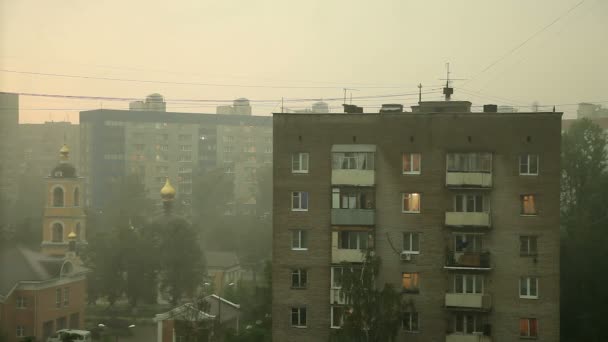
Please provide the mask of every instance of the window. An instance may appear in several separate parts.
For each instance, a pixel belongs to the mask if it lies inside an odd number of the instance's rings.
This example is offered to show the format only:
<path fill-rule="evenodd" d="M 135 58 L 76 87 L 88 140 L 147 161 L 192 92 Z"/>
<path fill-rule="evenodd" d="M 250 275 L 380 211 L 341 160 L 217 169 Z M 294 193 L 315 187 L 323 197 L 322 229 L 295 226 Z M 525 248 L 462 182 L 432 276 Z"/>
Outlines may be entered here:
<path fill-rule="evenodd" d="M 56 288 L 56 307 L 59 308 L 61 307 L 62 301 L 62 291 L 59 287 L 57 290 Z"/>
<path fill-rule="evenodd" d="M 267 146 L 266 148 L 265 146 L 265 151 L 263 152 L 268 153 L 270 153 L 268 154 L 272 153 L 273 149 L 272 150 L 272 146 Z"/>
<path fill-rule="evenodd" d="M 421 154 L 417 153 L 403 153 L 403 174 L 420 174 L 421 172 Z"/>
<path fill-rule="evenodd" d="M 309 153 L 296 153 L 292 154 L 292 173 L 308 173 L 309 169 Z"/>
<path fill-rule="evenodd" d="M 406 292 L 410 292 L 415 293 L 419 292 L 419 274 L 417 273 L 402 273 L 402 283 L 403 291 Z"/>
<path fill-rule="evenodd" d="M 56 187 L 53 191 L 53 207 L 63 207 L 64 205 L 64 192 L 62 188 L 60 187 Z"/>
<path fill-rule="evenodd" d="M 233 147 L 231 146 L 224 146 L 224 152 L 227 153 L 233 152 Z"/>
<path fill-rule="evenodd" d="M 536 318 L 521 318 L 520 321 L 520 337 L 538 337 L 538 323 Z"/>
<path fill-rule="evenodd" d="M 356 249 L 363 250 L 368 248 L 370 236 L 369 232 L 347 231 L 340 231 L 338 237 L 338 249 Z"/>
<path fill-rule="evenodd" d="M 375 205 L 374 200 L 374 192 L 370 190 L 365 190 L 353 188 L 354 189 L 334 188 L 332 190 L 332 209 L 374 209 Z"/>
<path fill-rule="evenodd" d="M 224 136 L 224 140 L 227 144 L 231 144 L 234 143 L 234 136 Z"/>
<path fill-rule="evenodd" d="M 306 307 L 292 307 L 291 310 L 291 325 L 294 327 L 306 327 L 307 323 Z"/>
<path fill-rule="evenodd" d="M 192 151 L 192 145 L 180 145 L 180 151 Z"/>
<path fill-rule="evenodd" d="M 21 325 L 17 325 L 16 330 L 16 337 L 25 337 L 25 327 Z"/>
<path fill-rule="evenodd" d="M 418 332 L 419 330 L 418 313 L 416 312 L 404 312 L 403 314 L 402 323 L 402 327 L 405 331 L 410 332 Z"/>
<path fill-rule="evenodd" d="M 308 287 L 307 286 L 307 270 L 303 269 L 294 269 L 296 270 L 292 270 L 292 283 L 291 287 L 294 288 L 300 289 Z"/>
<path fill-rule="evenodd" d="M 520 298 L 538 299 L 538 278 L 534 277 L 521 277 L 520 280 Z"/>
<path fill-rule="evenodd" d="M 79 221 L 76 225 L 76 229 L 75 232 L 77 236 L 77 240 L 80 241 L 84 240 L 82 236 L 81 237 L 82 231 L 81 224 Z"/>
<path fill-rule="evenodd" d="M 168 151 L 169 147 L 168 149 L 169 146 L 167 144 L 163 144 L 159 146 L 161 151 Z"/>
<path fill-rule="evenodd" d="M 484 279 L 482 275 L 470 274 L 454 274 L 454 280 L 453 293 L 466 294 L 482 294 L 484 285 Z"/>
<path fill-rule="evenodd" d="M 332 267 L 331 270 L 331 285 L 332 289 L 340 289 L 342 285 L 342 281 L 344 273 L 344 268 L 342 267 Z"/>
<path fill-rule="evenodd" d="M 537 215 L 537 211 L 535 201 L 535 195 L 531 194 L 525 194 L 527 195 L 522 195 L 520 196 L 521 200 L 521 214 L 524 215 Z"/>
<path fill-rule="evenodd" d="M 484 204 L 484 199 L 482 195 L 478 194 L 458 194 L 454 196 L 454 212 L 482 212 L 487 211 Z"/>
<path fill-rule="evenodd" d="M 525 256 L 533 256 L 537 255 L 538 251 L 537 248 L 537 237 L 535 236 L 520 236 L 520 255 Z"/>
<path fill-rule="evenodd" d="M 539 167 L 539 155 L 535 154 L 525 154 L 519 156 L 519 175 L 538 175 Z"/>
<path fill-rule="evenodd" d="M 177 159 L 178 162 L 188 162 L 192 161 L 192 155 L 188 154 L 184 154 L 186 155 L 179 155 Z"/>
<path fill-rule="evenodd" d="M 418 233 L 407 232 L 403 233 L 403 244 L 402 251 L 407 252 L 414 254 L 418 254 L 420 252 L 419 243 L 419 233 Z"/>
<path fill-rule="evenodd" d="M 491 153 L 449 153 L 447 156 L 447 172 L 467 172 L 490 173 L 491 171 L 492 157 Z"/>
<path fill-rule="evenodd" d="M 404 193 L 403 196 L 403 206 L 402 211 L 405 213 L 420 213 L 420 200 L 421 194 L 419 193 Z"/>
<path fill-rule="evenodd" d="M 370 152 L 334 152 L 332 155 L 332 169 L 337 170 L 374 170 L 374 153 Z"/>
<path fill-rule="evenodd" d="M 455 247 L 455 251 L 460 253 L 465 252 L 476 253 L 480 253 L 482 250 L 482 235 L 478 234 L 458 234 L 454 236 Z"/>
<path fill-rule="evenodd" d="M 64 306 L 68 306 L 69 304 L 69 297 L 70 289 L 66 287 L 66 288 L 63 289 L 63 304 Z"/>
<path fill-rule="evenodd" d="M 57 222 L 53 224 L 52 229 L 52 242 L 63 242 L 63 225 L 60 223 Z"/>
<path fill-rule="evenodd" d="M 342 306 L 331 306 L 331 328 L 340 328 L 342 325 L 344 321 L 344 307 Z"/>
<path fill-rule="evenodd" d="M 80 198 L 79 189 L 77 186 L 74 191 L 74 205 L 75 207 L 79 207 L 80 205 Z"/>
<path fill-rule="evenodd" d="M 294 250 L 306 250 L 308 249 L 307 244 L 307 231 L 303 230 L 293 230 L 292 233 L 292 238 L 291 249 Z"/>
<path fill-rule="evenodd" d="M 57 319 L 56 322 L 57 328 L 58 330 L 67 328 L 67 319 L 65 316 Z"/>
<path fill-rule="evenodd" d="M 23 309 L 27 307 L 27 301 L 26 297 L 20 296 L 19 295 L 16 299 L 16 308 L 21 309 Z"/>
<path fill-rule="evenodd" d="M 192 139 L 192 135 L 188 134 L 181 134 L 179 135 L 178 136 L 178 140 L 182 142 L 187 141 L 191 141 Z"/>
<path fill-rule="evenodd" d="M 458 333 L 465 334 L 470 334 L 479 333 L 483 332 L 483 321 L 481 317 L 473 313 L 457 313 L 455 316 L 454 327 L 454 331 Z"/>
<path fill-rule="evenodd" d="M 292 192 L 292 211 L 308 211 L 308 192 L 296 191 L 297 192 Z"/>

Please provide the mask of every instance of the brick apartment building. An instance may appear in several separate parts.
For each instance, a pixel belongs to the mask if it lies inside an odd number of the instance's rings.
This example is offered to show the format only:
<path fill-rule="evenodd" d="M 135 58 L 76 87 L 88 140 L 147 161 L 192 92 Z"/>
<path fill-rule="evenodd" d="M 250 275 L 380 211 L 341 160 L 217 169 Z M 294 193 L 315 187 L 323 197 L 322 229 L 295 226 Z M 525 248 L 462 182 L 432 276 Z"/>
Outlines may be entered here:
<path fill-rule="evenodd" d="M 413 303 L 403 313 L 399 336 L 409 341 L 485 342 L 508 341 L 530 338 L 540 341 L 559 341 L 559 255 L 560 113 L 497 113 L 495 106 L 485 106 L 483 112 L 471 112 L 471 103 L 464 101 L 422 102 L 410 112 L 397 111 L 359 114 L 294 114 L 278 113 L 274 115 L 273 194 L 273 341 L 327 341 L 332 329 L 340 329 L 345 303 L 338 297 L 343 263 L 361 264 L 364 249 L 371 248 L 383 260 L 377 284 L 391 283 L 401 289 L 403 302 Z"/>

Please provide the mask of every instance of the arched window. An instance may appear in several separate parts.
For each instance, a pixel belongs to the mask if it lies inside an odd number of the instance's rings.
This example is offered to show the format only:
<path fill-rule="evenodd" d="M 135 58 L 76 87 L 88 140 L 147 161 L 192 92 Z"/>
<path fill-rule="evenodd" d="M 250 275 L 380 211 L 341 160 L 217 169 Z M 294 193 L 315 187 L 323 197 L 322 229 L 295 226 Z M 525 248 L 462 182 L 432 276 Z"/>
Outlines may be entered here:
<path fill-rule="evenodd" d="M 53 207 L 63 207 L 64 205 L 64 193 L 62 188 L 58 187 L 56 187 L 53 191 Z"/>
<path fill-rule="evenodd" d="M 81 229 L 81 225 L 79 221 L 76 225 L 76 227 L 75 232 L 77 236 L 76 239 L 77 241 L 81 241 L 82 240 L 81 233 L 82 235 Z"/>
<path fill-rule="evenodd" d="M 60 223 L 54 223 L 52 227 L 52 242 L 63 242 L 63 225 Z"/>
<path fill-rule="evenodd" d="M 74 191 L 74 206 L 77 207 L 80 205 L 80 198 L 79 189 L 77 186 Z"/>

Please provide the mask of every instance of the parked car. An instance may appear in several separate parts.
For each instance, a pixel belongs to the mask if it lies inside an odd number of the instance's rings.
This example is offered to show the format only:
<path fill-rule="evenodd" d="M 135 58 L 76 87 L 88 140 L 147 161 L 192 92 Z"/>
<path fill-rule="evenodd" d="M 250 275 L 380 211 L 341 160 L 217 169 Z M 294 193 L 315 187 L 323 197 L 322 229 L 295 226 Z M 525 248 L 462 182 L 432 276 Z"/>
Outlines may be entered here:
<path fill-rule="evenodd" d="M 91 342 L 92 340 L 90 331 L 83 330 L 65 329 L 61 329 L 54 334 L 48 338 L 46 342 L 62 342 L 66 341 L 81 342 Z"/>

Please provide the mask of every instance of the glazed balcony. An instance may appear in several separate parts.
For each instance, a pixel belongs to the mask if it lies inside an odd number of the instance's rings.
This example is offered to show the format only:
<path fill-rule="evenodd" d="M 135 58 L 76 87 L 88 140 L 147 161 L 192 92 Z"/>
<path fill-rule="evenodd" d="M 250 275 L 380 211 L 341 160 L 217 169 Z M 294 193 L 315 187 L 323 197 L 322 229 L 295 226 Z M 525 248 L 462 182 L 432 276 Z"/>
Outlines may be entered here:
<path fill-rule="evenodd" d="M 492 187 L 492 172 L 468 172 L 448 171 L 446 174 L 446 187 L 471 188 L 488 188 Z"/>
<path fill-rule="evenodd" d="M 337 288 L 333 288 L 331 289 L 330 290 L 330 304 L 346 304 L 345 299 L 340 297 L 340 293 L 341 289 Z"/>
<path fill-rule="evenodd" d="M 333 169 L 331 179 L 332 185 L 341 185 L 364 186 L 374 186 L 375 182 L 375 170 L 345 169 Z"/>
<path fill-rule="evenodd" d="M 445 212 L 445 225 L 452 227 L 473 227 L 486 228 L 491 226 L 491 220 L 489 212 Z"/>
<path fill-rule="evenodd" d="M 446 336 L 446 342 L 492 342 L 492 338 L 481 333 L 461 334 L 463 333 L 451 333 Z"/>
<path fill-rule="evenodd" d="M 450 269 L 460 270 L 465 269 L 487 271 L 491 270 L 490 253 L 486 251 L 482 252 L 458 252 L 450 251 L 447 254 L 445 267 L 443 268 Z"/>
<path fill-rule="evenodd" d="M 343 262 L 356 263 L 360 263 L 364 262 L 366 249 L 372 247 L 370 232 L 364 231 L 333 231 L 332 234 L 331 257 L 331 263 L 338 264 Z M 357 237 L 345 237 L 344 234 L 361 234 Z M 349 241 L 340 241 L 343 239 Z"/>
<path fill-rule="evenodd" d="M 375 223 L 375 209 L 332 209 L 331 214 L 331 225 L 345 225 L 368 226 L 373 226 Z"/>
<path fill-rule="evenodd" d="M 469 310 L 475 310 L 486 311 L 491 308 L 491 296 L 487 294 L 459 293 L 445 293 L 445 307 L 450 309 Z"/>

